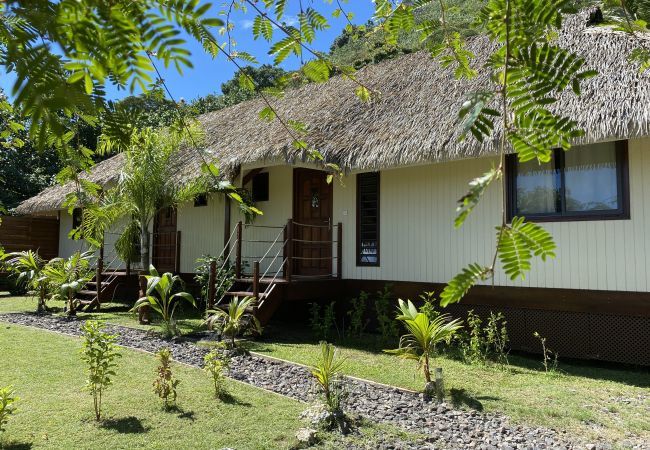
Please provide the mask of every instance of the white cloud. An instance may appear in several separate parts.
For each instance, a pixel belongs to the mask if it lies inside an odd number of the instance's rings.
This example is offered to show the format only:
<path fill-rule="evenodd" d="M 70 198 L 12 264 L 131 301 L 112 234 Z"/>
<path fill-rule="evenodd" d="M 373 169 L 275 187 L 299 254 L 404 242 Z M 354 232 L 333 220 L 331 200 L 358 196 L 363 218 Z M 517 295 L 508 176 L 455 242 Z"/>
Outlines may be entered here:
<path fill-rule="evenodd" d="M 254 24 L 253 20 L 244 20 L 240 21 L 240 24 L 243 29 L 250 29 L 252 28 Z"/>

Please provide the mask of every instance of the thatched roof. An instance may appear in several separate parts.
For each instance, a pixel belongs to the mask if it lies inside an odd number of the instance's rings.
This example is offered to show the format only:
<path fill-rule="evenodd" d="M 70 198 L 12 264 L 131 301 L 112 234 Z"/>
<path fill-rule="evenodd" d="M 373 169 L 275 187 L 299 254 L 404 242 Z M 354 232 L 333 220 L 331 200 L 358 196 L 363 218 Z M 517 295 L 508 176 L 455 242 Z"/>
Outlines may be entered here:
<path fill-rule="evenodd" d="M 361 103 L 354 94 L 355 84 L 339 76 L 323 84 L 309 84 L 287 93 L 284 98 L 274 104 L 283 117 L 302 121 L 309 125 L 308 142 L 320 150 L 328 160 L 340 164 L 344 170 L 373 169 L 482 156 L 496 153 L 497 132 L 494 140 L 480 144 L 474 139 L 458 140 L 457 113 L 468 92 L 489 88 L 490 80 L 485 71 L 472 81 L 456 81 L 450 69 L 443 69 L 423 51 L 363 68 L 356 76 L 364 83 L 383 94 L 370 104 Z M 598 69 L 599 75 L 584 82 L 582 95 L 578 98 L 568 91 L 555 106 L 565 115 L 578 121 L 587 134 L 578 144 L 650 135 L 650 74 L 642 74 L 625 59 L 636 44 L 628 35 L 605 28 L 587 28 L 584 13 L 567 17 L 559 39 L 560 44 L 584 57 L 589 68 Z M 257 115 L 264 105 L 259 98 L 199 117 L 207 133 L 207 151 L 228 174 L 237 173 L 242 164 L 290 162 L 302 159 L 292 148 L 291 139 L 277 120 L 270 123 L 262 122 Z M 17 209 L 18 214 L 58 209 L 68 188 L 56 186 L 48 189 L 37 196 L 22 203 Z M 117 177 L 122 159 L 119 155 L 96 166 L 89 177 L 98 182 Z M 179 175 L 179 180 L 199 174 L 200 160 L 197 151 L 183 151 L 183 169 Z M 468 46 L 477 56 L 475 64 L 478 69 L 493 45 L 484 36 L 470 39 Z"/>

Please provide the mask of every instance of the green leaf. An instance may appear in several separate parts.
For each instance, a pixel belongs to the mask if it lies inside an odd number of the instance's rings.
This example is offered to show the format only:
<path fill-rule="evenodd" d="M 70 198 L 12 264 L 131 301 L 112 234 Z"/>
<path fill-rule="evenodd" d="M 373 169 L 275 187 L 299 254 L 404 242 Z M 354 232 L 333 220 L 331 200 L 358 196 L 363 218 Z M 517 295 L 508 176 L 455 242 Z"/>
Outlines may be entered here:
<path fill-rule="evenodd" d="M 443 308 L 450 304 L 459 302 L 474 284 L 478 281 L 486 278 L 489 273 L 491 273 L 490 269 L 475 263 L 463 269 L 461 273 L 457 274 L 445 287 L 440 295 L 440 303 Z"/>
<path fill-rule="evenodd" d="M 358 86 L 356 90 L 355 91 L 356 96 L 363 102 L 370 102 L 372 98 L 372 95 L 369 89 L 362 85 L 363 86 Z"/>
<path fill-rule="evenodd" d="M 476 206 L 487 189 L 492 182 L 501 178 L 502 174 L 501 170 L 493 168 L 481 176 L 470 181 L 469 185 L 470 187 L 468 193 L 466 194 L 457 201 L 458 205 L 456 209 L 457 215 L 454 221 L 454 226 L 457 228 L 461 227 L 464 223 L 466 219 Z"/>

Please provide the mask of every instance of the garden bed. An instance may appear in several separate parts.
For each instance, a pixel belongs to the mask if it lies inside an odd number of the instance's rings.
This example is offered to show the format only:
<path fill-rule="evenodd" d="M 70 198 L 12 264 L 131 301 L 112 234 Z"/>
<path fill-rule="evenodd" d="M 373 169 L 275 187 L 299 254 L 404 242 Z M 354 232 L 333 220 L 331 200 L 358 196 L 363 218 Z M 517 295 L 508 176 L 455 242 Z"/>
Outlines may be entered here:
<path fill-rule="evenodd" d="M 456 409 L 445 403 L 440 404 L 425 400 L 421 394 L 353 379 L 348 379 L 347 384 L 348 396 L 345 403 L 346 411 L 359 414 L 377 422 L 392 424 L 408 431 L 425 435 L 428 441 L 449 448 L 574 448 L 583 445 L 578 442 L 570 442 L 569 436 L 544 427 L 527 427 L 511 424 L 505 415 L 487 414 Z M 305 367 L 254 355 L 234 357 L 229 375 L 234 379 L 301 401 L 310 402 L 314 396 L 310 375 Z M 124 346 L 152 352 L 164 347 L 170 347 L 176 361 L 199 367 L 207 349 L 185 339 L 165 340 L 150 332 L 109 324 L 108 331 L 118 334 L 118 343 Z M 0 317 L 2 321 L 45 329 L 75 336 L 80 334 L 81 320 L 45 315 L 21 314 L 5 314 Z"/>

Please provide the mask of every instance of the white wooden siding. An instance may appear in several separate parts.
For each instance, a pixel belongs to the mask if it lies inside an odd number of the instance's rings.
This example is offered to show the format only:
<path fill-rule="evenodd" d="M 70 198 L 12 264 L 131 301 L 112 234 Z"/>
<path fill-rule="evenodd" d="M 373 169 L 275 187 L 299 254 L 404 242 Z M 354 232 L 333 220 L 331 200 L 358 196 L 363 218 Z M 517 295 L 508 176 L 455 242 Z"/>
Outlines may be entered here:
<path fill-rule="evenodd" d="M 446 282 L 468 264 L 474 262 L 487 264 L 491 261 L 496 238 L 494 228 L 500 222 L 501 196 L 500 184 L 492 187 L 461 229 L 453 228 L 456 200 L 465 194 L 469 180 L 489 170 L 496 162 L 493 157 L 382 171 L 380 183 L 380 267 L 357 267 L 355 258 L 356 246 L 356 180 L 354 176 L 346 177 L 344 186 L 336 185 L 334 191 L 334 220 L 344 223 L 344 278 L 434 282 Z M 632 291 L 648 291 L 647 269 L 650 264 L 650 210 L 645 199 L 650 197 L 650 139 L 629 141 L 630 220 L 613 220 L 543 223 L 552 234 L 558 246 L 556 259 L 545 262 L 535 260 L 530 274 L 523 280 L 511 281 L 499 271 L 495 279 L 496 285 Z"/>
<path fill-rule="evenodd" d="M 208 206 L 195 207 L 192 201 L 178 207 L 177 216 L 177 228 L 181 233 L 180 246 L 181 250 L 180 261 L 180 272 L 191 273 L 195 271 L 196 259 L 206 254 L 217 256 L 222 252 L 224 240 L 224 197 L 220 194 L 208 195 Z"/>

